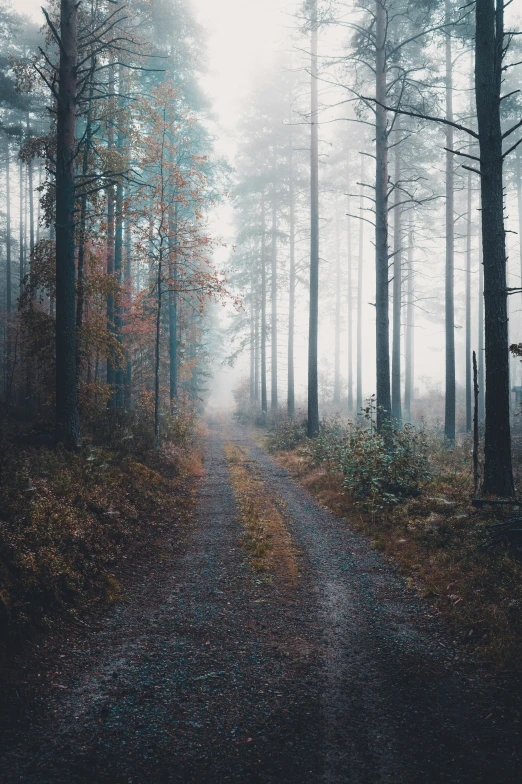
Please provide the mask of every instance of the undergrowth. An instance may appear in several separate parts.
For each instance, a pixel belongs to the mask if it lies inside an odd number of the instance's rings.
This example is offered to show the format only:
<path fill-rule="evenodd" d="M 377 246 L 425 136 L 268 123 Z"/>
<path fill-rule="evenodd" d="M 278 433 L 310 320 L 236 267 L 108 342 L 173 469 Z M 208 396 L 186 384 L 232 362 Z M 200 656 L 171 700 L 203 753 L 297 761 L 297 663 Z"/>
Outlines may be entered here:
<path fill-rule="evenodd" d="M 165 442 L 158 452 L 110 448 L 88 444 L 77 453 L 47 447 L 18 444 L 15 438 L 5 438 L 1 445 L 0 478 L 0 647 L 49 625 L 53 617 L 60 613 L 73 614 L 96 599 L 109 600 L 116 598 L 119 592 L 116 574 L 122 556 L 170 524 L 174 517 L 179 517 L 191 502 L 191 492 L 186 479 L 200 471 L 200 460 L 193 427 L 181 436 Z M 136 445 L 139 439 L 127 439 Z"/>
<path fill-rule="evenodd" d="M 490 507 L 476 508 L 470 503 L 473 493 L 470 446 L 465 439 L 451 450 L 436 435 L 407 427 L 379 436 L 370 430 L 333 420 L 323 424 L 321 434 L 313 443 L 304 438 L 289 450 L 277 446 L 277 436 L 268 439 L 268 445 L 283 465 L 326 506 L 370 538 L 374 546 L 396 560 L 407 582 L 432 604 L 434 614 L 444 616 L 452 626 L 455 636 L 473 656 L 496 667 L 522 667 L 522 559 L 518 550 L 499 544 L 492 546 L 487 534 L 491 524 L 511 516 L 513 512 Z"/>

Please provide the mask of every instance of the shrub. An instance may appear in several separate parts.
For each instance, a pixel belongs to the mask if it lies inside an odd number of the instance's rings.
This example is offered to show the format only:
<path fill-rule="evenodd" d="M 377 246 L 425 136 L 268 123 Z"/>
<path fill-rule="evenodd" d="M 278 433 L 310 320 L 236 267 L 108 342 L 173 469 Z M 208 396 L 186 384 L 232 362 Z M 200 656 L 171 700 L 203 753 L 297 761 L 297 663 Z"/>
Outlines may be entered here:
<path fill-rule="evenodd" d="M 358 505 L 374 511 L 393 505 L 401 498 L 418 494 L 421 484 L 430 478 L 430 464 L 427 438 L 423 430 L 417 430 L 411 425 L 398 426 L 391 421 L 379 434 L 374 429 L 351 423 L 344 425 L 339 418 L 322 424 L 320 435 L 308 444 L 310 458 L 317 464 L 327 463 L 330 469 L 340 471 L 343 476 L 343 484 Z"/>
<path fill-rule="evenodd" d="M 295 418 L 284 417 L 273 425 L 266 438 L 267 447 L 271 452 L 280 451 L 286 451 L 294 449 L 306 440 L 306 420 L 301 413 Z"/>

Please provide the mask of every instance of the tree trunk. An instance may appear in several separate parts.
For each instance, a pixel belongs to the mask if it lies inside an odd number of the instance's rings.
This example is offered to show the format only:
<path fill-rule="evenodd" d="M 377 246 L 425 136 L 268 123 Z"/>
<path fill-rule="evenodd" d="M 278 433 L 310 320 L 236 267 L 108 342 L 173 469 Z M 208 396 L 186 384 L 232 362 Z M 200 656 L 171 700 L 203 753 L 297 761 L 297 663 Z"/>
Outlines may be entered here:
<path fill-rule="evenodd" d="M 28 158 L 27 173 L 28 177 L 27 182 L 27 198 L 29 210 L 29 259 L 30 285 L 31 298 L 35 295 L 33 273 L 34 261 L 35 237 L 34 230 L 34 199 L 33 176 L 33 163 L 32 158 Z M 27 124 L 27 133 L 29 139 L 31 135 L 30 120 L 28 113 Z"/>
<path fill-rule="evenodd" d="M 266 416 L 268 408 L 267 399 L 267 384 L 266 361 L 266 266 L 265 253 L 266 249 L 265 228 L 265 198 L 263 192 L 261 207 L 261 409 L 263 418 Z"/>
<path fill-rule="evenodd" d="M 377 428 L 380 429 L 390 416 L 391 406 L 389 338 L 388 227 L 388 143 L 387 114 L 385 108 L 387 95 L 386 70 L 386 39 L 387 23 L 386 0 L 376 0 L 376 125 L 375 129 L 376 137 L 375 147 L 376 153 L 375 214 L 376 221 L 375 240 L 376 262 L 376 386 Z"/>
<path fill-rule="evenodd" d="M 319 431 L 318 378 L 318 310 L 319 288 L 319 214 L 318 173 L 318 98 L 317 41 L 318 37 L 317 0 L 311 0 L 311 113 L 310 117 L 311 129 L 311 202 L 310 206 L 311 218 L 310 248 L 309 331 L 308 362 L 308 417 L 307 430 L 309 439 L 315 437 Z"/>
<path fill-rule="evenodd" d="M 517 192 L 518 218 L 519 253 L 520 263 L 520 272 L 521 288 L 522 286 L 522 170 L 521 163 L 522 149 L 520 145 L 516 148 L 516 170 Z"/>
<path fill-rule="evenodd" d="M 19 159 L 19 184 L 20 188 L 19 193 L 19 294 L 23 294 L 23 283 L 25 275 L 25 244 L 24 240 L 25 236 L 24 223 L 24 200 L 23 196 L 24 190 L 23 163 Z"/>
<path fill-rule="evenodd" d="M 471 172 L 468 172 L 467 187 L 467 211 L 468 217 L 466 247 L 465 310 L 465 383 L 466 405 L 466 432 L 471 432 L 472 426 L 472 404 L 473 393 L 471 375 L 471 250 L 472 228 L 472 193 Z"/>
<path fill-rule="evenodd" d="M 130 301 L 132 297 L 132 255 L 131 226 L 129 216 L 125 221 L 125 256 L 124 279 L 126 296 Z M 125 382 L 125 405 L 126 409 L 132 409 L 132 361 L 130 351 L 127 349 L 126 359 Z"/>
<path fill-rule="evenodd" d="M 484 261 L 485 351 L 486 379 L 486 412 L 483 490 L 485 494 L 512 496 L 514 492 L 511 453 L 508 332 L 503 177 L 502 138 L 500 115 L 500 99 L 502 76 L 502 59 L 504 43 L 503 3 L 495 4 L 495 0 L 476 0 L 476 38 L 475 83 L 480 154 L 483 256 Z"/>
<path fill-rule="evenodd" d="M 288 379 L 287 400 L 288 416 L 292 418 L 295 416 L 295 388 L 294 365 L 294 342 L 295 320 L 295 289 L 296 281 L 295 258 L 295 208 L 293 174 L 293 156 L 292 137 L 290 133 L 289 151 L 288 156 L 289 180 L 289 314 L 288 337 L 288 355 L 287 359 L 288 367 Z"/>
<path fill-rule="evenodd" d="M 115 201 L 114 186 L 110 185 L 107 192 L 107 274 L 110 278 L 114 278 L 114 213 Z M 110 389 L 109 407 L 112 407 L 115 376 L 115 354 L 112 347 L 107 360 L 106 379 Z M 114 295 L 112 290 L 109 290 L 107 298 L 107 329 L 110 334 L 114 334 Z M 108 155 L 110 157 L 113 146 L 114 136 L 114 130 L 112 122 L 112 118 L 109 118 L 108 139 Z M 114 66 L 111 60 L 109 67 L 108 91 L 111 96 L 114 92 Z M 110 284 L 112 287 L 112 280 Z"/>
<path fill-rule="evenodd" d="M 445 436 L 449 443 L 454 443 L 455 435 L 456 393 L 455 369 L 454 280 L 454 175 L 453 146 L 453 128 L 447 124 L 445 144 L 447 150 L 446 155 L 446 257 L 445 282 Z M 451 28 L 447 28 L 445 32 L 446 37 L 445 46 L 445 69 L 446 120 L 453 122 L 453 74 Z M 445 0 L 446 23 L 449 25 L 451 18 L 451 5 L 450 0 Z"/>
<path fill-rule="evenodd" d="M 115 337 L 122 351 L 123 345 L 123 320 L 122 297 L 123 269 L 123 184 L 120 177 L 116 187 L 115 210 L 115 233 L 114 256 L 114 274 L 118 288 L 115 300 L 114 315 L 114 327 Z M 124 406 L 124 369 L 121 357 L 117 361 L 114 374 L 114 390 L 112 400 L 112 407 L 121 410 Z"/>
<path fill-rule="evenodd" d="M 479 225 L 479 246 L 478 251 L 479 273 L 479 290 L 478 313 L 478 373 L 479 395 L 479 423 L 483 424 L 485 420 L 485 374 L 484 351 L 484 285 L 483 264 L 482 241 L 482 229 Z M 480 214 L 478 219 L 481 220 Z"/>
<path fill-rule="evenodd" d="M 155 444 L 156 449 L 159 449 L 160 443 L 160 355 L 161 333 L 162 301 L 163 277 L 163 254 L 162 239 L 160 239 L 160 243 L 158 263 L 157 279 L 156 283 L 157 291 L 155 334 L 155 353 L 154 376 L 154 422 Z"/>
<path fill-rule="evenodd" d="M 407 297 L 406 320 L 405 351 L 405 379 L 404 412 L 405 419 L 408 423 L 412 421 L 411 411 L 413 400 L 414 356 L 414 305 L 413 301 L 414 291 L 413 284 L 414 280 L 413 271 L 414 238 L 413 233 L 413 218 L 410 211 L 408 234 L 407 278 Z"/>
<path fill-rule="evenodd" d="M 171 411 L 174 412 L 177 404 L 178 394 L 178 337 L 177 333 L 178 309 L 178 294 L 177 290 L 178 276 L 178 264 L 177 260 L 178 240 L 178 202 L 177 199 L 174 205 L 173 224 L 170 229 L 169 234 L 173 246 L 169 255 L 169 275 L 170 279 L 168 304 L 169 308 L 168 312 L 169 316 L 169 378 L 170 400 Z"/>
<path fill-rule="evenodd" d="M 401 160 L 399 143 L 401 131 L 399 116 L 395 122 L 396 133 L 399 138 L 395 146 L 394 187 L 395 185 L 393 236 L 394 243 L 393 250 L 393 306 L 392 361 L 392 415 L 397 422 L 402 421 L 401 386 L 401 326 L 402 304 L 402 210 L 400 205 L 401 197 L 399 186 L 401 175 Z"/>
<path fill-rule="evenodd" d="M 361 168 L 360 175 L 361 179 L 360 194 L 360 205 L 359 210 L 360 214 L 359 227 L 358 275 L 357 288 L 357 377 L 356 400 L 356 413 L 360 415 L 363 403 L 362 380 L 362 310 L 363 288 L 363 274 L 364 266 L 363 262 L 364 244 L 364 190 L 363 186 L 364 176 L 364 160 L 361 155 Z"/>
<path fill-rule="evenodd" d="M 6 187 L 5 191 L 6 207 L 6 310 L 8 318 L 12 310 L 12 271 L 11 248 L 11 209 L 10 186 L 10 152 L 9 141 L 6 135 L 5 142 L 5 151 L 6 161 L 5 165 Z"/>
<path fill-rule="evenodd" d="M 255 286 L 254 265 L 251 263 L 250 274 L 250 291 L 249 304 L 250 314 L 249 318 L 250 322 L 250 372 L 249 376 L 250 384 L 250 403 L 252 404 L 255 400 L 255 318 L 254 295 Z"/>
<path fill-rule="evenodd" d="M 77 276 L 76 330 L 77 352 L 76 360 L 78 377 L 80 377 L 83 354 L 83 338 L 82 334 L 85 299 L 85 285 L 84 274 L 87 209 L 87 195 L 84 189 L 80 199 L 80 213 L 78 231 L 78 253 Z M 91 76 L 89 92 L 85 136 L 82 157 L 82 179 L 85 183 L 89 170 L 89 154 L 92 141 L 92 106 L 94 90 L 94 82 Z M 90 68 L 94 70 L 94 64 L 91 59 Z"/>
<path fill-rule="evenodd" d="M 75 0 L 60 0 L 60 34 L 61 38 L 59 72 L 59 95 L 57 104 L 56 171 L 56 437 L 68 448 L 77 448 L 80 440 L 77 400 L 75 306 L 74 189 L 74 162 L 76 151 L 75 137 L 77 90 L 76 62 L 77 58 L 77 5 Z"/>
<path fill-rule="evenodd" d="M 348 283 L 348 382 L 348 398 L 347 405 L 349 414 L 353 412 L 353 298 L 352 275 L 352 246 L 350 197 L 348 198 L 347 249 Z"/>
<path fill-rule="evenodd" d="M 335 293 L 334 338 L 334 379 L 333 404 L 339 406 L 341 398 L 340 354 L 341 330 L 341 280 L 340 247 L 339 211 L 336 197 L 335 214 Z"/>
<path fill-rule="evenodd" d="M 277 211 L 276 174 L 276 169 L 274 164 L 273 176 L 274 178 L 272 198 L 272 221 L 271 266 L 271 410 L 277 410 L 278 406 L 278 381 L 277 370 L 278 348 L 277 335 L 278 331 L 277 318 Z"/>
<path fill-rule="evenodd" d="M 254 399 L 256 403 L 259 401 L 259 381 L 260 373 L 259 362 L 260 358 L 259 333 L 259 292 L 257 280 L 256 279 L 255 300 L 255 312 L 254 335 L 254 391 L 255 389 Z"/>
<path fill-rule="evenodd" d="M 5 142 L 5 157 L 6 155 L 5 167 L 6 187 L 5 191 L 6 205 L 6 333 L 5 352 L 4 375 L 4 398 L 7 404 L 9 403 L 11 384 L 10 380 L 11 376 L 11 322 L 10 317 L 12 309 L 12 270 L 11 247 L 11 209 L 10 186 L 10 150 L 8 137 L 6 135 Z"/>

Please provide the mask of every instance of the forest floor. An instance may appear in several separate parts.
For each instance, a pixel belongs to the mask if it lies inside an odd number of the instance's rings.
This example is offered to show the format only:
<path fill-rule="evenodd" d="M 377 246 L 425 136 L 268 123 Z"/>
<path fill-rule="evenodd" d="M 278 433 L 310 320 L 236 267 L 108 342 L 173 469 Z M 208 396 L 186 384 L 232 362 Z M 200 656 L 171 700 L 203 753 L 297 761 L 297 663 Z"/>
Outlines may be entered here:
<path fill-rule="evenodd" d="M 205 470 L 193 516 L 164 532 L 158 549 L 137 560 L 121 582 L 122 596 L 114 606 L 59 635 L 27 674 L 21 705 L 1 734 L 0 781 L 38 784 L 204 782 L 323 782 L 351 784 L 461 782 L 492 784 L 518 782 L 522 779 L 520 731 L 521 685 L 515 675 L 494 674 L 467 659 L 439 617 L 409 589 L 392 563 L 372 548 L 368 540 L 314 501 L 262 448 L 248 430 L 222 417 L 209 420 L 205 451 Z"/>

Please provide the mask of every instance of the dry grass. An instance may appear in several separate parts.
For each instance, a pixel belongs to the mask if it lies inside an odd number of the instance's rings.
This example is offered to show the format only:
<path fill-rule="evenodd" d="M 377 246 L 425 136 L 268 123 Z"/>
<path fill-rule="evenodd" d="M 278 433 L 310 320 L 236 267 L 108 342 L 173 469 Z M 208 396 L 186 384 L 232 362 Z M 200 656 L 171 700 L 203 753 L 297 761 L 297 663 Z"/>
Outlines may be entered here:
<path fill-rule="evenodd" d="M 299 576 L 297 554 L 283 516 L 283 504 L 275 498 L 269 487 L 266 486 L 258 472 L 253 465 L 246 450 L 229 442 L 225 446 L 225 453 L 229 466 L 230 475 L 239 514 L 239 519 L 244 529 L 243 545 L 249 554 L 255 570 L 281 579 L 292 584 Z"/>
<path fill-rule="evenodd" d="M 513 510 L 493 512 L 489 509 L 478 509 L 471 506 L 472 484 L 465 454 L 436 455 L 437 470 L 435 479 L 424 486 L 419 497 L 402 501 L 392 510 L 375 517 L 358 509 L 342 488 L 342 475 L 312 465 L 306 456 L 297 450 L 278 454 L 276 459 L 326 507 L 349 520 L 351 526 L 368 536 L 374 546 L 396 561 L 407 582 L 432 604 L 434 614 L 444 616 L 452 626 L 456 637 L 474 657 L 499 668 L 522 667 L 522 559 L 515 553 L 501 547 L 484 549 L 484 529 L 488 524 L 513 515 Z"/>

